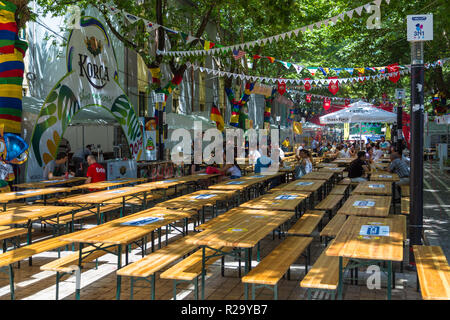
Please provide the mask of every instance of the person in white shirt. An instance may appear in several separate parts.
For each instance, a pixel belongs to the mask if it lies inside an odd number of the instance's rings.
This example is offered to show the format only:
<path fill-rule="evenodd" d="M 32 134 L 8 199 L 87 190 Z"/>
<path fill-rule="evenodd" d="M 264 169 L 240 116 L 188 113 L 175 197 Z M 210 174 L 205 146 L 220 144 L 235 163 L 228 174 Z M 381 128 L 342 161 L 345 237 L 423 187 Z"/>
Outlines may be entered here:
<path fill-rule="evenodd" d="M 298 148 L 296 154 L 296 155 L 300 155 L 299 154 L 302 149 L 305 149 L 305 143 L 302 143 Z"/>
<path fill-rule="evenodd" d="M 385 141 L 385 137 L 383 136 L 381 137 L 380 148 L 384 150 L 389 150 L 390 146 L 391 146 L 389 142 L 387 141 Z"/>
<path fill-rule="evenodd" d="M 351 157 L 348 151 L 348 149 L 346 145 L 342 146 L 339 146 L 338 148 L 339 152 L 338 154 L 338 158 L 349 158 Z"/>
<path fill-rule="evenodd" d="M 295 173 L 296 179 L 300 178 L 304 175 L 308 173 L 312 172 L 313 167 L 312 164 L 312 157 L 309 151 L 305 149 L 302 149 L 299 154 L 298 160 L 299 159 L 300 160 L 300 164 L 296 167 Z"/>
<path fill-rule="evenodd" d="M 378 142 L 374 147 L 373 158 L 374 160 L 378 160 L 382 157 L 384 153 L 383 150 L 382 151 Z"/>

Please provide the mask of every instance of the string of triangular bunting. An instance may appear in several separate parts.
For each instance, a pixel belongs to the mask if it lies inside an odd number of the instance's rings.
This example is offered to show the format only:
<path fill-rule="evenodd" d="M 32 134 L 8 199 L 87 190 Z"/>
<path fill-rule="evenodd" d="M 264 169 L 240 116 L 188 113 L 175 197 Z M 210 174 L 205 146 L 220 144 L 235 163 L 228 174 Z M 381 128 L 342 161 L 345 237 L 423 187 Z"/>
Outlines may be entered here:
<path fill-rule="evenodd" d="M 411 65 L 405 65 L 406 69 L 400 71 L 368 76 L 362 76 L 346 78 L 326 79 L 291 79 L 277 78 L 254 76 L 246 75 L 211 69 L 193 64 L 189 62 L 186 64 L 188 68 L 193 68 L 195 72 L 197 70 L 218 76 L 226 77 L 255 82 L 256 81 L 275 84 L 281 82 L 288 84 L 306 85 L 304 84 L 316 85 L 316 87 L 320 87 L 327 86 L 331 83 L 336 83 L 343 84 L 371 80 L 377 81 L 380 80 L 401 75 L 409 74 L 411 70 Z M 425 69 L 427 69 L 442 65 L 450 59 L 446 58 L 444 59 L 440 59 L 432 63 L 425 64 Z"/>
<path fill-rule="evenodd" d="M 195 37 L 187 33 L 174 30 L 129 13 L 114 6 L 105 5 L 106 10 L 113 15 L 121 14 L 132 24 L 142 20 L 146 26 L 146 30 L 150 32 L 160 27 L 172 34 L 176 34 L 180 36 L 186 44 L 198 39 L 203 49 L 204 50 L 178 51 L 174 51 L 162 52 L 157 49 L 157 54 L 173 56 L 193 56 L 206 54 L 211 55 L 222 52 L 234 50 L 251 48 L 257 45 L 262 45 L 267 43 L 277 42 L 286 38 L 291 38 L 293 35 L 298 36 L 299 32 L 313 31 L 315 29 L 319 29 L 323 26 L 327 26 L 330 24 L 336 24 L 338 20 L 344 21 L 345 17 L 352 19 L 353 15 L 356 12 L 360 17 L 364 8 L 368 13 L 372 11 L 372 6 L 380 7 L 382 0 L 374 0 L 364 5 L 356 8 L 355 8 L 330 18 L 325 19 L 312 24 L 283 33 L 269 37 L 229 46 L 223 46 L 204 39 Z M 385 0 L 388 5 L 391 0 Z"/>

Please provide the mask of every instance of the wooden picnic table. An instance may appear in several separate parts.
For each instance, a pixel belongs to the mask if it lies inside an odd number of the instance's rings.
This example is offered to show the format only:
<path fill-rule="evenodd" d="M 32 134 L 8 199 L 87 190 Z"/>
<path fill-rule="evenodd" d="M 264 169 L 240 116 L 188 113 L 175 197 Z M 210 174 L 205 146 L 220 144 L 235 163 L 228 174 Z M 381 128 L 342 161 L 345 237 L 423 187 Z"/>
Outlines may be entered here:
<path fill-rule="evenodd" d="M 280 173 L 276 173 L 274 174 L 253 174 L 249 175 L 236 179 L 227 180 L 223 182 L 209 186 L 208 188 L 212 190 L 230 190 L 239 191 L 241 194 L 246 196 L 247 200 L 250 198 L 250 190 L 254 190 L 255 196 L 257 192 L 257 187 L 271 179 L 276 177 L 280 175 Z"/>
<path fill-rule="evenodd" d="M 6 210 L 6 211 L 0 213 L 0 226 L 13 226 L 24 225 L 28 229 L 27 238 L 27 244 L 32 244 L 32 223 L 36 221 L 40 221 L 42 222 L 51 220 L 52 221 L 58 221 L 60 216 L 71 213 L 78 209 L 77 207 L 67 206 L 23 206 Z M 29 260 L 30 266 L 32 260 L 30 256 Z"/>
<path fill-rule="evenodd" d="M 235 190 L 201 190 L 196 192 L 195 192 L 162 202 L 157 204 L 156 207 L 166 208 L 171 209 L 192 210 L 197 212 L 201 210 L 202 212 L 202 221 L 205 222 L 205 207 L 211 206 L 213 209 L 213 216 L 217 216 L 217 202 L 221 201 L 225 201 L 227 202 L 239 192 Z M 228 203 L 227 206 L 228 209 Z"/>
<path fill-rule="evenodd" d="M 311 172 L 306 174 L 299 179 L 304 180 L 330 180 L 333 178 L 334 174 L 333 172 Z"/>
<path fill-rule="evenodd" d="M 68 234 L 62 238 L 65 241 L 79 244 L 79 260 L 78 264 L 81 268 L 83 258 L 89 255 L 87 251 L 82 252 L 84 244 L 88 244 L 93 248 L 91 252 L 95 252 L 98 250 L 105 250 L 118 256 L 117 266 L 119 270 L 122 266 L 122 253 L 125 252 L 126 256 L 126 264 L 128 264 L 128 250 L 126 250 L 126 244 L 135 243 L 142 248 L 143 254 L 146 250 L 146 237 L 151 233 L 152 249 L 152 253 L 154 250 L 154 232 L 158 230 L 159 242 L 159 247 L 161 247 L 161 228 L 170 226 L 180 231 L 174 224 L 176 221 L 184 221 L 182 234 L 187 234 L 187 219 L 191 217 L 194 213 L 187 211 L 180 211 L 170 210 L 163 208 L 151 208 L 122 218 L 116 219 L 95 227 L 85 230 Z M 116 298 L 120 298 L 121 276 L 117 276 L 117 294 Z M 168 240 L 168 233 L 166 233 L 166 243 Z M 77 293 L 77 300 L 79 297 L 79 290 Z M 142 242 L 138 242 L 141 238 Z"/>
<path fill-rule="evenodd" d="M 123 187 L 118 189 L 106 190 L 100 191 L 87 194 L 77 195 L 65 198 L 59 200 L 59 203 L 70 204 L 76 205 L 82 208 L 88 209 L 93 206 L 95 206 L 97 219 L 98 224 L 101 224 L 103 221 L 103 215 L 100 214 L 100 208 L 102 204 L 108 201 L 113 200 L 118 198 L 122 198 L 122 213 L 125 211 L 126 198 L 136 198 L 143 201 L 145 205 L 147 198 L 147 193 L 153 191 L 152 187 Z"/>
<path fill-rule="evenodd" d="M 385 173 L 372 173 L 370 179 L 372 181 L 380 181 L 395 182 L 400 180 L 398 176 L 398 174 L 392 173 L 387 174 Z"/>
<path fill-rule="evenodd" d="M 201 299 L 204 299 L 205 277 L 205 266 L 206 260 L 212 257 L 205 255 L 206 246 L 214 251 L 213 256 L 221 255 L 231 255 L 237 259 L 242 260 L 240 252 L 244 249 L 245 275 L 250 270 L 251 252 L 252 248 L 258 245 L 263 238 L 293 217 L 294 211 L 255 210 L 237 207 L 231 210 L 228 214 L 228 219 L 220 219 L 216 223 L 212 224 L 205 230 L 197 234 L 186 240 L 187 242 L 201 247 L 202 253 L 202 258 Z M 217 249 L 223 247 L 232 248 L 236 249 L 232 253 Z M 245 294 L 247 294 L 247 288 L 245 288 Z"/>
<path fill-rule="evenodd" d="M 387 217 L 389 214 L 391 203 L 392 197 L 388 196 L 357 195 L 351 195 L 337 212 L 339 214 L 343 214 L 349 216 L 359 216 L 382 217 Z"/>
<path fill-rule="evenodd" d="M 246 202 L 238 206 L 242 208 L 254 209 L 273 210 L 290 211 L 294 211 L 298 216 L 300 204 L 301 206 L 307 198 L 312 194 L 308 192 L 284 191 L 279 191 L 267 194 Z"/>
<path fill-rule="evenodd" d="M 342 173 L 346 170 L 345 169 L 344 167 L 324 167 L 320 168 L 318 172 L 327 172 Z"/>
<path fill-rule="evenodd" d="M 101 190 L 106 189 L 111 187 L 115 187 L 124 185 L 136 183 L 143 182 L 147 180 L 147 178 L 131 178 L 129 179 L 125 179 L 107 180 L 99 182 L 94 183 L 84 184 L 76 186 L 70 188 L 70 191 L 74 191 L 78 190 L 87 189 Z"/>
<path fill-rule="evenodd" d="M 352 161 L 356 159 L 357 158 L 338 158 L 336 159 L 331 163 L 338 164 L 338 166 L 348 166 Z"/>
<path fill-rule="evenodd" d="M 46 196 L 50 194 L 54 194 L 59 193 L 66 192 L 70 189 L 66 188 L 45 188 L 43 189 L 36 189 L 4 193 L 0 193 L 0 202 L 3 206 L 4 211 L 6 211 L 6 206 L 8 202 L 13 201 L 39 196 L 44 196 L 44 204 L 46 204 Z"/>
<path fill-rule="evenodd" d="M 13 185 L 13 187 L 23 189 L 38 189 L 57 186 L 58 185 L 69 184 L 86 180 L 88 178 L 84 177 L 73 177 L 67 179 L 63 178 L 59 178 L 50 180 L 46 180 L 35 182 L 31 182 Z"/>
<path fill-rule="evenodd" d="M 392 280 L 392 261 L 403 261 L 403 252 L 404 230 L 406 230 L 406 220 L 397 217 L 391 218 L 381 218 L 352 216 L 347 219 L 339 232 L 333 242 L 326 251 L 327 256 L 339 256 L 339 272 L 338 299 L 342 299 L 343 285 L 343 258 L 351 259 L 345 268 L 353 268 L 357 266 L 367 265 L 371 265 L 377 262 L 387 262 L 387 275 L 388 279 L 387 288 L 387 297 L 390 301 L 391 296 Z M 360 235 L 363 226 L 372 226 L 369 228 L 371 235 Z M 390 229 L 383 235 L 376 235 L 377 232 L 386 226 Z"/>
<path fill-rule="evenodd" d="M 366 182 L 360 182 L 357 186 L 353 191 L 353 194 L 379 195 L 386 195 L 391 196 L 392 194 L 392 183 L 390 182 L 377 181 L 373 182 L 369 181 L 364 181 Z"/>

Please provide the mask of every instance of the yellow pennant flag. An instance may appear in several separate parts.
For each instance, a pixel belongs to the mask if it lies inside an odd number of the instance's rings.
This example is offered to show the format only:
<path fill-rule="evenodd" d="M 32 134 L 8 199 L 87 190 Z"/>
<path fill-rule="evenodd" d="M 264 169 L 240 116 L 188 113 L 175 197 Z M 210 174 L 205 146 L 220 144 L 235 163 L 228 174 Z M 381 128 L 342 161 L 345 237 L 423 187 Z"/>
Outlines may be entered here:
<path fill-rule="evenodd" d="M 295 122 L 294 120 L 293 125 L 293 129 L 295 134 L 302 134 L 302 124 L 299 122 Z"/>
<path fill-rule="evenodd" d="M 344 140 L 349 140 L 350 124 L 348 123 L 344 123 Z"/>
<path fill-rule="evenodd" d="M 390 126 L 386 124 L 385 139 L 386 140 L 391 140 L 391 133 Z"/>

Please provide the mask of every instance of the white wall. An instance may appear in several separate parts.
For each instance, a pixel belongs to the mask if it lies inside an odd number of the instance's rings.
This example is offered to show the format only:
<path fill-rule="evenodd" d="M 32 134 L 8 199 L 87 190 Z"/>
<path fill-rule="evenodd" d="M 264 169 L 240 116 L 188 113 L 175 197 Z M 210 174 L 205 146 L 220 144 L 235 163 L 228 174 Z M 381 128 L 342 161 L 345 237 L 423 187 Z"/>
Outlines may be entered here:
<path fill-rule="evenodd" d="M 84 126 L 84 146 L 91 144 L 95 145 L 100 144 L 103 152 L 113 152 L 114 126 Z M 74 152 L 79 149 L 83 147 L 83 136 L 82 134 L 83 130 L 81 126 L 69 126 L 65 132 L 64 136 L 69 142 L 71 146 L 72 152 Z"/>

